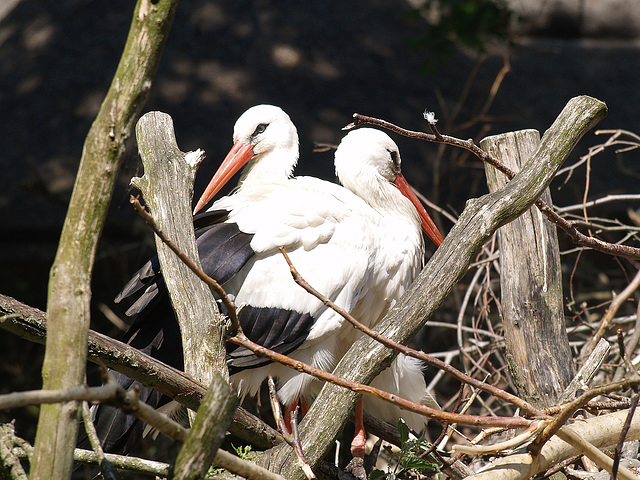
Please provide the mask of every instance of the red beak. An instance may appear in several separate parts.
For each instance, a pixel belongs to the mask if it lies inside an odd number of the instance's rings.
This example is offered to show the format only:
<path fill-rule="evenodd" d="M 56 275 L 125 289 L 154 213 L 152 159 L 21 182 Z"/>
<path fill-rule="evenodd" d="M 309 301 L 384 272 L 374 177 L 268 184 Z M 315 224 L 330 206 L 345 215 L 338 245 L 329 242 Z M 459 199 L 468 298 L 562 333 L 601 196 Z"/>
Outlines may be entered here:
<path fill-rule="evenodd" d="M 194 214 L 203 208 L 233 176 L 239 170 L 254 156 L 252 145 L 248 145 L 238 141 L 233 146 L 214 175 L 198 202 L 194 210 Z"/>
<path fill-rule="evenodd" d="M 410 200 L 416 209 L 420 218 L 423 230 L 432 241 L 439 247 L 443 241 L 443 238 L 434 223 L 421 203 L 401 173 L 397 175 L 394 185 L 402 192 L 402 194 Z"/>

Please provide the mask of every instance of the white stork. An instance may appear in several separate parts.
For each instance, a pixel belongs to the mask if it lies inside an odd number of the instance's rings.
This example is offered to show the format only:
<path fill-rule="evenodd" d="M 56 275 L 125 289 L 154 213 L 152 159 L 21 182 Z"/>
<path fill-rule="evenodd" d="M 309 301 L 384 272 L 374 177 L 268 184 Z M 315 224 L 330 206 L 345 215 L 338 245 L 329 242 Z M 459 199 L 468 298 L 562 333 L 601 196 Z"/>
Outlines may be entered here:
<path fill-rule="evenodd" d="M 278 246 L 286 249 L 293 263 L 307 281 L 337 304 L 369 324 L 377 322 L 415 277 L 421 265 L 424 247 L 420 230 L 420 219 L 424 220 L 426 233 L 439 245 L 442 238 L 418 201 L 415 207 L 401 194 L 408 187 L 399 173 L 399 156 L 396 145 L 382 132 L 370 133 L 368 138 L 378 135 L 372 153 L 357 152 L 367 145 L 357 146 L 372 130 L 362 129 L 348 134 L 336 154 L 336 173 L 349 189 L 310 177 L 290 178 L 298 156 L 298 139 L 296 130 L 288 116 L 278 107 L 262 105 L 250 109 L 239 118 L 234 129 L 234 145 L 196 207 L 197 212 L 244 165 L 239 185 L 234 193 L 215 202 L 209 210 L 194 217 L 198 248 L 203 269 L 220 283 L 235 300 L 243 329 L 249 338 L 269 348 L 320 368 L 330 371 L 355 339 L 343 318 L 296 285 Z M 124 288 L 115 301 L 141 294 L 127 313 L 134 314 L 144 311 L 127 335 L 131 345 L 144 349 L 174 366 L 181 367 L 181 352 L 177 323 L 169 310 L 166 322 L 147 312 L 166 295 L 157 260 L 152 260 L 140 270 Z M 322 386 L 309 376 L 256 356 L 240 347 L 228 351 L 228 363 L 232 380 L 241 395 L 254 394 L 268 374 L 278 378 L 278 396 L 285 405 L 291 405 L 300 397 L 310 400 Z M 419 364 L 403 358 L 377 380 L 401 396 L 404 377 L 416 379 L 415 371 L 420 375 L 422 390 L 407 397 L 421 402 L 426 391 Z"/>
<path fill-rule="evenodd" d="M 424 258 L 423 230 L 438 247 L 442 243 L 443 238 L 401 173 L 401 161 L 398 147 L 386 133 L 370 128 L 362 128 L 352 131 L 343 138 L 335 153 L 336 174 L 343 185 L 361 198 L 381 216 L 380 229 L 375 233 L 379 236 L 376 269 L 364 298 L 376 305 L 362 312 L 354 311 L 352 315 L 369 326 L 374 326 L 411 284 L 423 266 Z M 437 403 L 427 390 L 422 370 L 424 365 L 416 359 L 399 354 L 390 366 L 374 379 L 371 385 L 417 403 L 439 408 Z M 414 428 L 419 429 L 427 423 L 425 417 L 393 407 L 382 401 L 365 397 L 366 411 L 388 422 L 394 423 L 401 417 Z M 358 403 L 356 415 L 356 437 L 352 445 L 352 454 L 363 456 L 365 436 L 362 421 L 363 402 Z"/>

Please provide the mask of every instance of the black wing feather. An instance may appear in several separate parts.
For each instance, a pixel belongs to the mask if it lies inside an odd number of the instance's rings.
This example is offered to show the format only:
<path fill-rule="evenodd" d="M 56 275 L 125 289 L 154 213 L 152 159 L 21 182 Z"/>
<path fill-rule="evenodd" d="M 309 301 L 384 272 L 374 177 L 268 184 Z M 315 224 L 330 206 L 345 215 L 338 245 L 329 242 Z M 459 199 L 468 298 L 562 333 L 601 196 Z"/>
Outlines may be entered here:
<path fill-rule="evenodd" d="M 301 345 L 306 339 L 315 321 L 311 314 L 276 308 L 261 308 L 250 306 L 243 306 L 240 310 L 238 315 L 241 326 L 246 336 L 254 342 L 284 355 L 288 355 Z M 269 364 L 270 360 L 257 356 L 247 349 L 234 345 L 228 344 L 227 353 L 227 364 L 231 375 L 245 369 L 256 368 Z"/>

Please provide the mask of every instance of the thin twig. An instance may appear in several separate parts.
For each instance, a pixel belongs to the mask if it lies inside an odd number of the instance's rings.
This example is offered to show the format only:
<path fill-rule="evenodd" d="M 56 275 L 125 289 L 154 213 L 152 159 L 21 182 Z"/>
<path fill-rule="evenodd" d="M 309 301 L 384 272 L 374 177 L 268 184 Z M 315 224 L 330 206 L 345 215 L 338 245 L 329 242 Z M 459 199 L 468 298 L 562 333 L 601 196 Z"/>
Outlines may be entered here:
<path fill-rule="evenodd" d="M 503 426 L 509 428 L 525 428 L 532 422 L 524 418 L 466 415 L 455 414 L 434 409 L 424 405 L 414 403 L 380 389 L 366 385 L 350 381 L 273 351 L 253 342 L 240 332 L 226 340 L 231 343 L 248 349 L 258 356 L 280 363 L 290 368 L 313 376 L 319 379 L 353 391 L 375 397 L 392 404 L 404 410 L 410 411 L 443 422 L 456 422 L 463 425 L 480 426 Z"/>
<path fill-rule="evenodd" d="M 600 198 L 580 204 L 572 205 L 564 207 L 554 207 L 558 213 L 565 213 L 576 210 L 582 210 L 580 209 L 606 204 L 612 202 L 616 202 L 620 201 L 624 202 L 635 201 L 640 201 L 640 195 L 636 194 L 611 194 Z"/>
<path fill-rule="evenodd" d="M 169 477 L 171 470 L 171 465 L 165 463 L 153 461 L 135 457 L 111 454 L 107 453 L 105 457 L 113 466 L 121 470 L 127 470 L 132 472 L 153 475 L 157 477 Z M 97 454 L 93 451 L 75 448 L 74 453 L 74 461 L 82 463 L 99 465 L 100 460 Z M 14 454 L 20 458 L 25 459 L 29 459 L 33 451 L 33 446 L 24 444 L 13 449 Z"/>
<path fill-rule="evenodd" d="M 494 454 L 508 449 L 512 449 L 520 446 L 531 440 L 536 435 L 546 426 L 546 422 L 540 421 L 533 424 L 520 434 L 508 440 L 490 445 L 453 445 L 451 451 L 463 453 L 469 455 L 483 455 Z"/>
<path fill-rule="evenodd" d="M 309 293 L 313 295 L 342 316 L 352 324 L 356 328 L 389 348 L 394 349 L 404 354 L 421 360 L 430 365 L 443 370 L 450 374 L 459 380 L 492 395 L 502 399 L 517 406 L 530 415 L 535 416 L 545 417 L 544 413 L 527 402 L 514 395 L 475 379 L 469 376 L 440 360 L 432 357 L 420 351 L 417 351 L 406 346 L 388 339 L 377 332 L 370 329 L 361 323 L 343 309 L 335 304 L 325 296 L 316 291 L 313 287 L 308 284 L 295 268 L 285 250 L 281 247 L 280 249 L 286 260 L 289 265 L 294 280 Z M 456 422 L 455 418 L 450 421 Z"/>
<path fill-rule="evenodd" d="M 282 414 L 281 406 L 278 399 L 274 380 L 272 376 L 268 376 L 268 382 L 269 396 L 273 414 L 276 422 L 286 441 L 292 448 L 296 454 L 300 465 L 303 471 L 309 480 L 313 480 L 316 478 L 304 455 L 299 435 L 297 422 L 298 408 L 296 407 L 291 413 L 290 419 L 291 431 L 289 432 Z"/>
<path fill-rule="evenodd" d="M 611 480 L 616 480 L 619 464 L 620 458 L 622 451 L 623 445 L 627 434 L 629 430 L 632 418 L 638 405 L 639 395 L 634 395 L 631 400 L 631 404 L 628 415 L 626 419 L 623 427 L 620 434 L 616 447 L 611 475 Z"/>
<path fill-rule="evenodd" d="M 82 415 L 84 428 L 92 448 L 98 457 L 101 474 L 108 480 L 116 480 L 111 463 L 106 458 L 96 431 L 95 426 L 91 418 L 91 414 L 88 402 L 84 401 L 82 404 Z"/>
<path fill-rule="evenodd" d="M 132 195 L 130 201 L 136 211 L 152 229 L 157 236 L 173 251 L 184 264 L 214 291 L 219 296 L 229 313 L 229 317 L 235 327 L 239 325 L 236 308 L 233 302 L 228 296 L 224 289 L 213 279 L 207 275 L 189 258 L 181 251 L 173 241 L 166 236 L 155 221 L 150 213 L 142 206 L 137 198 Z"/>
<path fill-rule="evenodd" d="M 581 353 L 581 357 L 584 358 L 589 356 L 602 336 L 620 307 L 640 286 L 640 269 L 633 279 L 621 293 L 614 298 L 602 319 L 597 330 L 582 350 Z"/>
<path fill-rule="evenodd" d="M 430 142 L 441 143 L 458 147 L 466 150 L 474 154 L 481 160 L 496 168 L 510 179 L 514 177 L 515 173 L 482 150 L 471 140 L 463 140 L 441 134 L 442 140 L 433 134 L 408 130 L 381 119 L 353 113 L 354 122 L 343 129 L 349 129 L 364 123 L 382 127 L 401 135 Z M 612 244 L 593 237 L 587 236 L 578 231 L 576 227 L 561 217 L 543 200 L 539 199 L 534 203 L 549 220 L 567 233 L 574 242 L 580 245 L 612 255 L 623 256 L 640 259 L 640 248 L 623 245 Z"/>
<path fill-rule="evenodd" d="M 97 387 L 82 386 L 56 390 L 35 390 L 9 393 L 9 394 L 0 395 L 0 410 L 5 409 L 16 408 L 31 405 L 48 404 L 75 401 L 79 401 L 102 402 L 115 399 L 118 391 L 118 384 L 108 384 L 108 385 Z"/>

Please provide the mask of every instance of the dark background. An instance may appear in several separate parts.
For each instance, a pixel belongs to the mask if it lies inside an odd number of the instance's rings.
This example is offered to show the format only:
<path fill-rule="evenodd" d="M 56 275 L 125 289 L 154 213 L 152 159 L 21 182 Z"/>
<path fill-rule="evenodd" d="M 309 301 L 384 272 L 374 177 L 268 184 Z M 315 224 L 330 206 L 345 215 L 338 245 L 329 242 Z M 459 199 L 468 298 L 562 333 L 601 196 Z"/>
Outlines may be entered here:
<path fill-rule="evenodd" d="M 609 115 L 597 128 L 626 129 L 640 134 L 640 65 L 639 16 L 630 2 L 617 1 L 612 10 L 608 28 L 588 29 L 580 12 L 561 9 L 520 21 L 510 44 L 487 45 L 488 52 L 481 63 L 477 53 L 462 49 L 445 54 L 419 42 L 430 25 L 403 1 L 240 1 L 210 2 L 194 0 L 181 2 L 145 111 L 160 110 L 173 116 L 179 145 L 183 151 L 203 148 L 207 155 L 195 187 L 198 196 L 230 146 L 234 121 L 246 108 L 259 103 L 273 103 L 287 111 L 300 131 L 301 159 L 296 174 L 312 174 L 333 181 L 332 152 L 313 153 L 314 142 L 337 144 L 353 112 L 377 116 L 410 129 L 428 130 L 421 113 L 426 109 L 436 112 L 442 133 L 479 140 L 484 136 L 524 128 L 547 129 L 570 98 L 586 93 L 608 103 Z M 129 27 L 134 2 L 122 0 L 12 0 L 0 10 L 0 292 L 45 310 L 47 280 L 82 150 L 83 141 L 115 71 Z M 129 206 L 129 178 L 142 173 L 133 141 L 118 179 L 95 264 L 93 329 L 119 335 L 99 309 L 102 304 L 122 314 L 111 301 L 136 268 L 154 252 L 151 235 Z M 461 211 L 467 199 L 485 192 L 483 165 L 461 152 L 394 136 L 402 153 L 404 172 L 410 183 L 438 205 L 453 213 Z M 42 349 L 0 331 L 0 392 L 39 387 Z M 638 193 L 639 151 L 621 157 L 607 151 L 593 162 L 590 198 L 606 193 Z M 555 185 L 552 191 L 557 204 L 577 203 L 583 196 L 584 170 L 559 191 Z M 507 53 L 512 66 L 488 111 L 478 117 Z M 20 412 L 18 433 L 30 439 L 36 408 Z M 587 134 L 571 157 L 570 163 L 603 139 Z M 613 204 L 603 211 L 626 222 L 627 205 Z M 444 218 L 433 214 L 445 234 L 452 225 Z M 451 117 L 469 81 L 469 90 L 455 118 Z"/>

